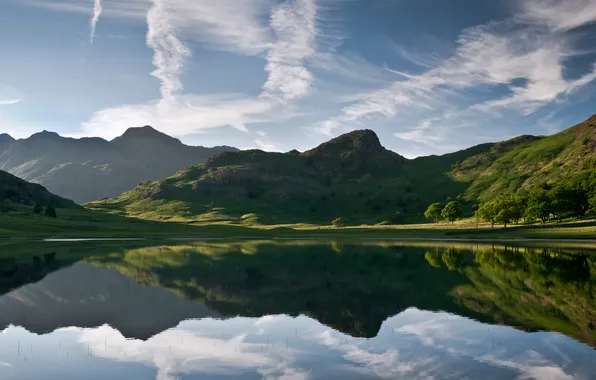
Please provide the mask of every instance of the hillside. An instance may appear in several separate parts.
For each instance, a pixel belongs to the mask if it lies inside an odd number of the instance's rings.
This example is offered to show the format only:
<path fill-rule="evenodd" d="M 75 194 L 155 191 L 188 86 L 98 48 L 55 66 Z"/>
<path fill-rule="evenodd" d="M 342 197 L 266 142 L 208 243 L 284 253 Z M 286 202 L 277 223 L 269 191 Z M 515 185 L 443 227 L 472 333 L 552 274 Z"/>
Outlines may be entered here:
<path fill-rule="evenodd" d="M 182 168 L 202 162 L 212 155 L 226 151 L 232 151 L 237 149 L 228 147 L 219 147 L 209 148 L 189 146 L 148 126 L 140 128 L 131 128 L 121 136 L 111 141 L 95 138 L 72 139 L 62 137 L 55 133 L 45 131 L 34 135 L 26 139 L 16 140 L 5 134 L 0 136 L 0 169 L 11 173 L 28 181 L 38 183 L 48 188 L 52 192 L 80 203 L 103 198 L 116 196 L 146 180 L 157 180 L 175 173 Z"/>
<path fill-rule="evenodd" d="M 556 135 L 546 137 L 522 136 L 503 142 L 481 145 L 450 154 L 408 160 L 384 148 L 375 133 L 369 130 L 356 131 L 343 135 L 306 152 L 268 153 L 256 150 L 224 153 L 211 158 L 203 164 L 187 168 L 168 178 L 154 182 L 145 182 L 121 197 L 92 203 L 92 207 L 120 212 L 151 219 L 180 219 L 200 221 L 234 221 L 246 224 L 305 223 L 328 223 L 339 216 L 349 224 L 402 223 L 422 220 L 422 213 L 431 202 L 444 202 L 448 197 L 461 199 L 470 213 L 472 204 L 502 194 L 511 194 L 545 182 L 554 182 L 574 174 L 592 172 L 596 156 L 596 116 Z"/>
<path fill-rule="evenodd" d="M 118 198 L 92 203 L 92 207 L 124 209 L 129 213 L 157 219 L 174 217 L 191 218 L 208 221 L 236 219 L 254 223 L 272 223 L 314 221 L 327 223 L 335 217 L 351 218 L 357 216 L 376 222 L 392 217 L 399 208 L 413 211 L 416 204 L 415 195 L 404 180 L 406 159 L 382 147 L 373 131 L 363 130 L 343 135 L 307 152 L 269 153 L 256 150 L 223 153 L 210 158 L 203 164 L 182 170 L 172 177 L 156 182 L 146 182 Z"/>
<path fill-rule="evenodd" d="M 72 208 L 76 207 L 74 202 L 57 196 L 49 192 L 47 189 L 40 185 L 27 182 L 6 172 L 0 170 L 0 205 L 9 203 L 33 206 L 37 204 L 42 206 L 46 206 L 50 205 L 57 208 Z"/>
<path fill-rule="evenodd" d="M 465 198 L 471 200 L 486 200 L 498 195 L 513 193 L 521 189 L 527 189 L 542 183 L 554 183 L 561 179 L 584 172 L 592 172 L 596 167 L 596 114 L 584 122 L 551 136 L 545 137 L 523 136 L 495 144 L 488 150 L 461 161 L 449 174 L 456 182 L 466 183 Z"/>

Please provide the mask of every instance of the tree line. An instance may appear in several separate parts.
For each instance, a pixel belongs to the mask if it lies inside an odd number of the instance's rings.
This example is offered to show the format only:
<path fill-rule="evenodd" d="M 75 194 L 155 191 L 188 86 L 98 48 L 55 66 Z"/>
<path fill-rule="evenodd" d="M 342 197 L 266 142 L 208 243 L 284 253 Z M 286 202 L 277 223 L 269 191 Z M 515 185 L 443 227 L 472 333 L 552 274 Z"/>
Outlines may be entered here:
<path fill-rule="evenodd" d="M 498 196 L 491 200 L 474 206 L 473 211 L 477 218 L 489 223 L 493 226 L 497 224 L 503 225 L 524 223 L 529 224 L 537 222 L 546 223 L 554 220 L 559 221 L 569 218 L 580 218 L 588 216 L 596 216 L 596 174 L 585 173 L 554 184 L 543 183 L 528 190 L 522 189 L 515 194 Z M 442 219 L 452 222 L 463 217 L 462 205 L 456 201 L 451 201 L 444 205 L 440 203 L 434 203 L 430 205 L 424 215 L 437 223 Z"/>

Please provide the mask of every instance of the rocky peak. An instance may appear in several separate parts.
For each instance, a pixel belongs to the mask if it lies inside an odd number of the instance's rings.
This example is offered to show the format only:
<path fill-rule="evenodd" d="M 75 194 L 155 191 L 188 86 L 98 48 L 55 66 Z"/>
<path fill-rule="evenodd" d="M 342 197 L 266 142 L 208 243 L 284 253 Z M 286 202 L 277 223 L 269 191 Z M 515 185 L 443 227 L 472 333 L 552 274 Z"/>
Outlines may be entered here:
<path fill-rule="evenodd" d="M 58 133 L 45 130 L 41 132 L 36 133 L 31 136 L 30 136 L 29 140 L 35 141 L 42 140 L 58 140 L 63 139 Z"/>
<path fill-rule="evenodd" d="M 152 127 L 147 125 L 143 127 L 135 127 L 127 129 L 122 136 L 116 138 L 111 142 L 120 143 L 128 143 L 137 140 L 150 140 L 157 141 L 161 142 L 165 144 L 175 144 L 177 145 L 182 144 L 179 140 L 161 132 L 157 130 Z"/>
<path fill-rule="evenodd" d="M 338 154 L 351 151 L 362 153 L 372 153 L 385 151 L 376 133 L 371 130 L 357 130 L 342 135 L 320 145 L 312 150 L 305 153 L 306 155 L 310 156 L 325 155 L 323 156 Z"/>

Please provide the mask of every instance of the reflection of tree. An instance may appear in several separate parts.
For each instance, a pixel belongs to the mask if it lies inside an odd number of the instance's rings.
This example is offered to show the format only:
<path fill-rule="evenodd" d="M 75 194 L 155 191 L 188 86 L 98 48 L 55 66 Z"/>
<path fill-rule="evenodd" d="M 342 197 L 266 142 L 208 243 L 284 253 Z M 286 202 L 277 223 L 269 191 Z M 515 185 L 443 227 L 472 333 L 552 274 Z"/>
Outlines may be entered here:
<path fill-rule="evenodd" d="M 463 261 L 463 252 L 454 248 L 448 248 L 442 255 L 442 259 L 445 264 L 449 270 L 456 270 L 462 267 Z"/>
<path fill-rule="evenodd" d="M 441 268 L 443 263 L 441 257 L 441 255 L 438 248 L 436 248 L 432 251 L 427 251 L 425 254 L 425 258 L 428 263 L 432 266 L 436 268 Z"/>
<path fill-rule="evenodd" d="M 519 252 L 509 249 L 489 249 L 475 253 L 475 261 L 480 267 L 469 267 L 464 270 L 474 286 L 462 288 L 456 293 L 458 300 L 472 310 L 492 315 L 497 321 L 515 325 L 532 330 L 551 330 L 561 332 L 594 345 L 596 341 L 596 308 L 594 274 L 591 266 L 595 257 L 583 254 L 566 252 L 560 249 L 526 249 Z"/>

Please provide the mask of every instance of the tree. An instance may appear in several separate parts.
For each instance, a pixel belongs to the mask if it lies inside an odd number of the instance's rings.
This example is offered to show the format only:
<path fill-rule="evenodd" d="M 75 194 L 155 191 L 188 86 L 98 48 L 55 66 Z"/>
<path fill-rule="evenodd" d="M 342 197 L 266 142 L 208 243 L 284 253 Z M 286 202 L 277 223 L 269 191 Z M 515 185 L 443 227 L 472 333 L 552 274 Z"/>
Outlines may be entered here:
<path fill-rule="evenodd" d="M 444 206 L 442 203 L 432 203 L 428 208 L 424 214 L 424 216 L 428 219 L 434 220 L 435 222 L 436 223 L 440 223 L 439 222 Z"/>
<path fill-rule="evenodd" d="M 514 220 L 516 214 L 515 207 L 504 207 L 502 208 L 501 208 L 496 216 L 495 221 L 500 224 L 503 224 L 505 228 L 506 226 Z"/>
<path fill-rule="evenodd" d="M 43 207 L 41 205 L 37 204 L 36 204 L 33 209 L 33 212 L 36 214 L 41 214 L 43 211 Z"/>
<path fill-rule="evenodd" d="M 463 211 L 462 207 L 460 203 L 456 201 L 450 201 L 443 209 L 441 213 L 441 216 L 453 224 L 455 220 L 461 219 L 463 215 Z"/>
<path fill-rule="evenodd" d="M 488 203 L 483 203 L 479 208 L 477 212 L 477 215 L 483 220 L 490 223 L 492 228 L 496 222 L 496 218 L 498 213 L 495 202 L 486 202 Z"/>
<path fill-rule="evenodd" d="M 502 197 L 493 201 L 482 204 L 479 209 L 478 213 L 483 220 L 490 222 L 492 227 L 497 223 L 503 224 L 505 228 L 510 223 L 519 221 L 523 215 L 523 209 L 520 203 L 519 203 L 512 197 Z"/>
<path fill-rule="evenodd" d="M 548 190 L 544 188 L 539 187 L 532 190 L 529 195 L 528 200 L 528 205 L 525 212 L 525 217 L 530 220 L 534 220 L 539 219 L 543 224 L 547 222 L 550 218 L 552 210 L 552 201 Z"/>
<path fill-rule="evenodd" d="M 52 206 L 47 206 L 45 211 L 45 215 L 52 218 L 57 218 L 57 214 L 56 209 Z"/>

